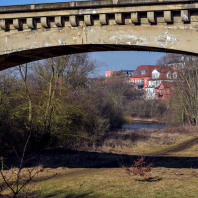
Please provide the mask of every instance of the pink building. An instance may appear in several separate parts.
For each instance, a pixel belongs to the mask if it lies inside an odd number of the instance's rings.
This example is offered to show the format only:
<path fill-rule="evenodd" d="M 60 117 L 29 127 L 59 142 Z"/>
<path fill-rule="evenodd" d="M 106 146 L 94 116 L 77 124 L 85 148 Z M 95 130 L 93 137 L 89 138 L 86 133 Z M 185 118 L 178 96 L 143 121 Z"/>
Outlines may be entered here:
<path fill-rule="evenodd" d="M 163 81 L 165 82 L 161 82 L 161 84 L 157 87 L 155 89 L 155 98 L 156 100 L 160 100 L 164 102 L 165 103 L 169 103 L 171 98 L 173 95 L 175 91 L 175 83 L 173 82 L 169 82 Z"/>
<path fill-rule="evenodd" d="M 108 78 L 109 78 L 113 75 L 114 71 L 112 70 L 107 70 L 109 71 L 105 71 L 105 77 Z"/>

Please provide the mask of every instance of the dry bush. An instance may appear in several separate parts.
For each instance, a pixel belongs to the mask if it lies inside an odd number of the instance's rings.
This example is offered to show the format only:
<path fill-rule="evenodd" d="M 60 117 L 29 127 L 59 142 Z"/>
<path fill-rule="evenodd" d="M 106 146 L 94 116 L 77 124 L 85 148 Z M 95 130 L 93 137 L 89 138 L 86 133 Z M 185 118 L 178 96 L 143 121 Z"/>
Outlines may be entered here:
<path fill-rule="evenodd" d="M 136 162 L 135 160 L 133 165 L 129 168 L 128 168 L 124 166 L 122 166 L 122 168 L 125 172 L 126 174 L 131 175 L 131 174 L 136 176 L 140 176 L 141 177 L 140 179 L 136 179 L 136 180 L 140 180 L 141 179 L 142 181 L 142 179 L 146 181 L 150 181 L 151 176 L 151 172 L 153 164 L 151 163 L 150 163 L 147 165 L 146 166 L 147 162 L 146 164 L 145 159 L 146 158 L 143 157 L 139 158 Z"/>

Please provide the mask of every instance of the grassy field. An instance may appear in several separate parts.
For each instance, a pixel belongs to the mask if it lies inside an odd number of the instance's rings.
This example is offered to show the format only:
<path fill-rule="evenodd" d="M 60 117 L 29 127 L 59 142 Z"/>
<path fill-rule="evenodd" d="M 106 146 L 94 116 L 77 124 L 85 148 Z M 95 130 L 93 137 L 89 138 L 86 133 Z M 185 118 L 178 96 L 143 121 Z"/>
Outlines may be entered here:
<path fill-rule="evenodd" d="M 198 132 L 197 128 L 170 128 L 157 131 L 121 131 L 113 134 L 109 134 L 101 145 L 96 148 L 95 146 L 84 151 L 72 151 L 68 152 L 63 149 L 59 149 L 48 152 L 40 156 L 42 166 L 39 167 L 38 173 L 22 191 L 21 196 L 38 197 L 50 197 L 81 198 L 86 197 L 117 198 L 165 198 L 163 197 L 172 198 L 179 198 L 198 197 L 198 141 L 196 140 Z M 137 175 L 129 175 L 120 167 L 123 165 L 130 168 L 132 163 L 140 157 L 138 156 L 145 156 L 145 162 L 154 164 L 150 176 L 151 180 L 146 180 L 142 177 Z M 1 198 L 10 193 L 7 188 L 0 196 Z M 12 172 L 17 171 L 17 168 L 3 172 L 8 175 Z M 28 172 L 27 167 L 22 172 Z"/>
<path fill-rule="evenodd" d="M 38 179 L 25 189 L 31 189 L 27 192 L 34 192 L 40 197 L 119 197 L 138 197 L 142 198 L 155 197 L 171 197 L 169 198 L 178 197 L 178 198 L 185 197 L 197 197 L 198 193 L 198 171 L 193 169 L 179 169 L 158 167 L 152 170 L 152 176 L 158 176 L 159 180 L 151 182 L 136 181 L 136 176 L 132 176 L 126 175 L 122 169 L 118 168 L 85 169 L 69 169 L 65 168 L 51 169 L 47 169 L 41 173 Z"/>

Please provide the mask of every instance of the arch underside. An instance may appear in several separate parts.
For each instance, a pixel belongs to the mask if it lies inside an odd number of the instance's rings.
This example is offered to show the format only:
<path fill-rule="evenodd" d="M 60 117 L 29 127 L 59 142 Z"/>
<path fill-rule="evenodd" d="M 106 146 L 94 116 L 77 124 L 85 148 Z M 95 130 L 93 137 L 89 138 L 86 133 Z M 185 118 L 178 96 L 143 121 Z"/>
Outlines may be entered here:
<path fill-rule="evenodd" d="M 62 46 L 50 47 L 46 47 L 35 49 L 21 51 L 8 54 L 0 56 L 0 70 L 2 70 L 22 64 L 40 60 L 44 59 L 58 56 L 74 54 L 81 53 L 92 52 L 113 51 L 143 51 L 160 52 L 175 53 L 191 55 L 198 55 L 194 53 L 177 50 L 152 47 L 144 46 L 131 45 L 107 44 L 85 44 L 83 45 L 78 45 Z"/>

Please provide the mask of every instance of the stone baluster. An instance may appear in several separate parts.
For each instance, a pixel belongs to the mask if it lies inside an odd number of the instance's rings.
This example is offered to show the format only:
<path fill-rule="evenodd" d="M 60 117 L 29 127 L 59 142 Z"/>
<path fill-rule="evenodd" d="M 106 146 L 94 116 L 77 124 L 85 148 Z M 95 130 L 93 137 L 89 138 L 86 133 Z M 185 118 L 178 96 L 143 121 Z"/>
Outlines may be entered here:
<path fill-rule="evenodd" d="M 0 27 L 1 29 L 7 31 L 5 30 L 9 30 L 9 24 L 7 19 L 1 19 L 0 22 Z"/>
<path fill-rule="evenodd" d="M 149 23 L 154 24 L 156 23 L 156 19 L 155 12 L 147 12 L 147 16 Z"/>
<path fill-rule="evenodd" d="M 124 24 L 124 18 L 122 13 L 116 13 L 115 16 L 115 22 L 120 25 Z"/>
<path fill-rule="evenodd" d="M 78 25 L 78 20 L 77 16 L 73 15 L 75 16 L 69 16 L 70 25 L 73 27 L 77 27 Z"/>
<path fill-rule="evenodd" d="M 167 23 L 172 23 L 173 21 L 172 12 L 170 11 L 164 11 L 164 21 Z"/>
<path fill-rule="evenodd" d="M 84 15 L 84 21 L 86 26 L 90 26 L 93 25 L 93 20 L 91 15 Z"/>
<path fill-rule="evenodd" d="M 63 27 L 64 25 L 63 17 L 61 16 L 56 16 L 55 19 L 55 23 L 57 27 Z"/>
<path fill-rule="evenodd" d="M 22 29 L 22 23 L 21 19 L 13 19 L 13 24 L 14 28 L 20 30 L 18 29 Z"/>
<path fill-rule="evenodd" d="M 49 19 L 46 17 L 41 17 L 41 26 L 44 28 L 49 28 L 50 26 Z"/>
<path fill-rule="evenodd" d="M 33 18 L 27 18 L 26 22 L 28 27 L 28 28 L 33 29 L 37 28 L 36 27 L 36 20 Z"/>
<path fill-rule="evenodd" d="M 187 10 L 181 10 L 181 18 L 184 23 L 186 23 L 190 22 L 190 18 L 189 11 Z"/>
<path fill-rule="evenodd" d="M 139 12 L 138 14 L 138 12 L 135 12 L 131 13 L 131 19 L 132 23 L 137 24 L 141 23 L 140 22 Z"/>
<path fill-rule="evenodd" d="M 108 18 L 107 14 L 100 14 L 99 16 L 100 24 L 103 25 L 108 25 Z"/>

